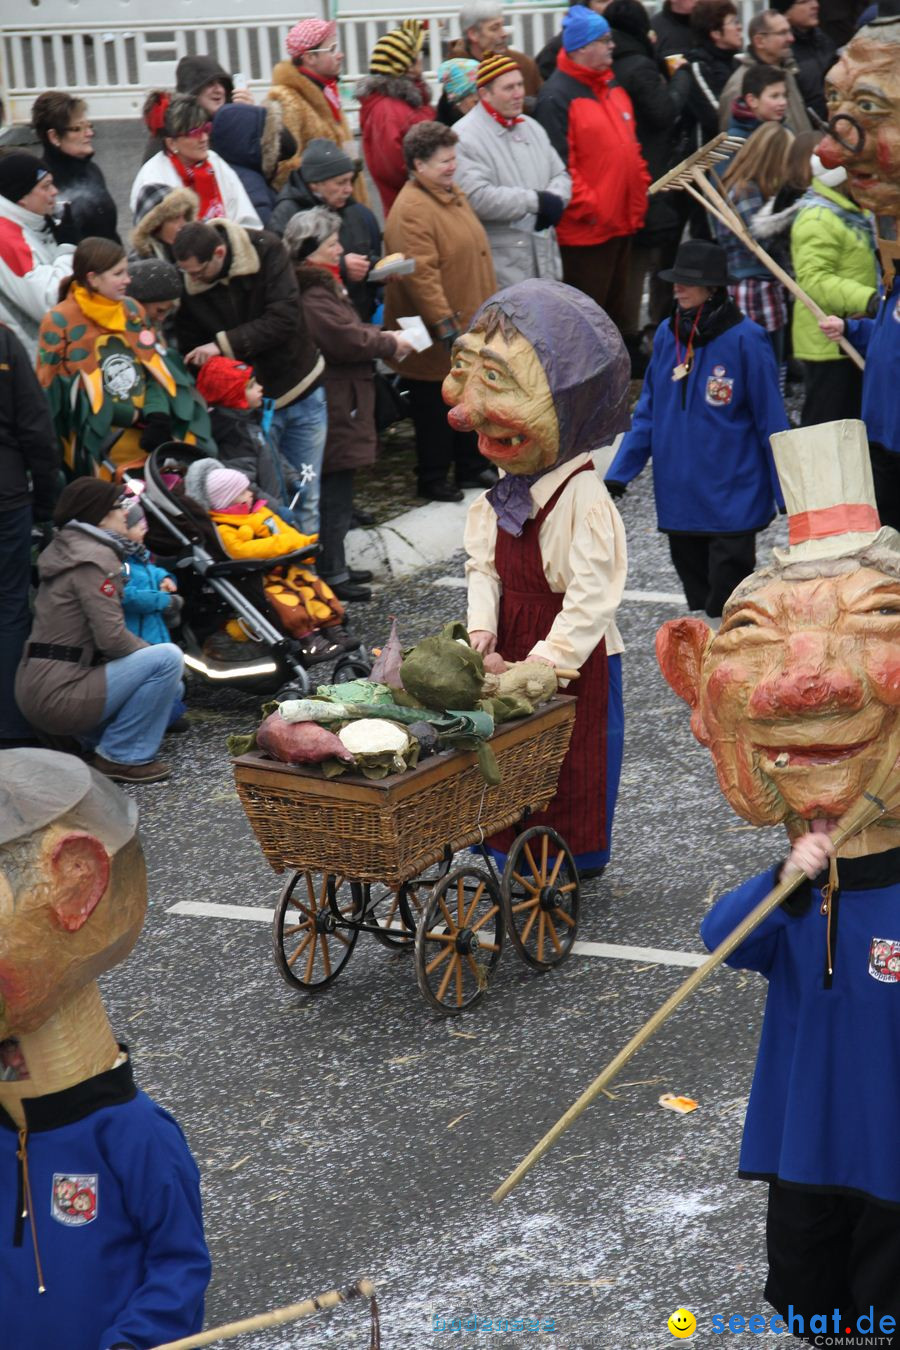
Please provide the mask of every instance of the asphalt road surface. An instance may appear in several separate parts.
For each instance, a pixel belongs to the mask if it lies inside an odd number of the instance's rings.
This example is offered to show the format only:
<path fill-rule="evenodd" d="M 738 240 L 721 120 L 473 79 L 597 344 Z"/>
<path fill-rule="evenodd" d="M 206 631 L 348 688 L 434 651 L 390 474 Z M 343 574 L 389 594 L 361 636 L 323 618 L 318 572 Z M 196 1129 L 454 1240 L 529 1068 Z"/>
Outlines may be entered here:
<path fill-rule="evenodd" d="M 648 473 L 622 504 L 632 559 L 620 621 L 625 641 L 626 750 L 611 864 L 603 878 L 584 886 L 580 938 L 615 948 L 611 955 L 576 955 L 551 975 L 531 973 L 508 946 L 486 996 L 468 1015 L 448 1019 L 430 1010 L 418 992 L 411 959 L 362 936 L 338 981 L 315 1001 L 287 988 L 274 968 L 267 917 L 283 885 L 262 857 L 236 796 L 224 738 L 256 724 L 256 704 L 242 695 L 191 687 L 193 732 L 165 743 L 177 771 L 167 784 L 136 789 L 150 874 L 150 907 L 144 934 L 131 958 L 102 981 L 114 1028 L 131 1047 L 139 1084 L 178 1117 L 200 1165 L 214 1272 L 207 1305 L 208 1325 L 266 1310 L 368 1276 L 379 1289 L 384 1350 L 521 1350 L 656 1350 L 674 1343 L 666 1319 L 681 1305 L 697 1315 L 693 1346 L 787 1344 L 785 1337 L 712 1333 L 712 1314 L 763 1314 L 765 1187 L 736 1179 L 737 1155 L 764 999 L 763 979 L 726 970 L 715 974 L 499 1208 L 490 1193 L 689 971 L 678 955 L 699 953 L 698 923 L 714 897 L 779 857 L 783 840 L 738 821 L 721 798 L 708 755 L 690 735 L 688 710 L 667 687 L 656 666 L 652 639 L 661 622 L 685 612 L 663 538 L 656 531 Z M 464 614 L 461 557 L 383 588 L 352 616 L 369 645 L 383 642 L 394 613 L 409 643 Z M 357 1302 L 317 1320 L 235 1341 L 245 1350 L 368 1346 L 368 1312 Z M 700 1109 L 681 1117 L 657 1105 L 662 1092 L 690 1095 Z M 776 523 L 759 545 L 764 557 L 784 524 Z M 185 901 L 211 908 L 200 914 L 172 912 Z M 660 949 L 651 959 L 633 948 Z"/>

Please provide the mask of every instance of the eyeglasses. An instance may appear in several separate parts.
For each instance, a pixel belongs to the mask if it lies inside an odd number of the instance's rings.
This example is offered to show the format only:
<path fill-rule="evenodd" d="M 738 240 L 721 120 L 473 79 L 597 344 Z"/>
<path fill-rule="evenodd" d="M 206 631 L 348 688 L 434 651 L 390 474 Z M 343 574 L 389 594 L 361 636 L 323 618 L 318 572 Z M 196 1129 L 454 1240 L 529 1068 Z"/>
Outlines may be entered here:
<path fill-rule="evenodd" d="M 305 56 L 312 54 L 328 54 L 332 55 L 337 54 L 340 50 L 340 43 L 335 43 L 326 47 L 312 49 L 308 49 L 302 54 Z"/>
<path fill-rule="evenodd" d="M 94 129 L 93 123 L 86 121 L 66 128 L 64 134 L 82 134 L 88 132 L 92 132 Z"/>
<path fill-rule="evenodd" d="M 211 134 L 213 125 L 211 121 L 208 121 L 184 133 L 185 136 L 192 139 L 200 139 Z"/>
<path fill-rule="evenodd" d="M 774 28 L 767 28 L 761 31 L 760 35 L 784 37 L 791 32 L 790 25 L 785 25 L 784 27 Z"/>

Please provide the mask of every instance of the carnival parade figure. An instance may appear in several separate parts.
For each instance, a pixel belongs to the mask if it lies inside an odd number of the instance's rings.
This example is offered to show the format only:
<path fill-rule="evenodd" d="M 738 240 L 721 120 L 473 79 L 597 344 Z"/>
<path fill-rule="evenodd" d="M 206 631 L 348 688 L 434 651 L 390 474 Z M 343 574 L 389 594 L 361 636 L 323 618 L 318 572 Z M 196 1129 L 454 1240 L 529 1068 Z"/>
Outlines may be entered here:
<path fill-rule="evenodd" d="M 197 1169 L 177 1121 L 135 1087 L 128 1050 L 115 1042 L 95 979 L 126 957 L 139 936 L 146 909 L 146 876 L 134 805 L 120 790 L 74 757 L 42 749 L 0 751 L 0 1192 L 4 1215 L 0 1233 L 0 1301 L 3 1350 L 144 1350 L 200 1331 L 211 1265 L 204 1237 Z"/>
<path fill-rule="evenodd" d="M 627 559 L 623 524 L 593 463 L 591 451 L 608 444 L 626 427 L 629 360 L 619 333 L 604 312 L 585 294 L 559 282 L 531 279 L 497 292 L 476 314 L 469 329 L 454 345 L 451 370 L 442 387 L 452 427 L 477 433 L 479 451 L 503 472 L 498 483 L 471 504 L 466 525 L 469 636 L 474 647 L 485 655 L 485 669 L 501 673 L 509 663 L 529 659 L 580 672 L 567 692 L 578 695 L 575 727 L 552 807 L 529 820 L 558 829 L 571 847 L 582 876 L 598 875 L 607 863 L 624 736 L 621 671 L 622 642 L 614 618 L 625 584 Z M 506 852 L 513 834 L 507 831 L 489 841 L 496 853 Z"/>
<path fill-rule="evenodd" d="M 775 435 L 771 442 L 789 516 L 789 547 L 741 583 L 727 602 L 718 634 L 697 618 L 674 619 L 660 630 L 656 647 L 664 676 L 691 708 L 693 735 L 711 750 L 722 792 L 739 815 L 756 825 L 785 824 L 791 854 L 719 900 L 702 923 L 702 940 L 713 950 L 787 874 L 803 871 L 807 880 L 735 949 L 727 964 L 761 972 L 768 982 L 766 1011 L 745 1124 L 739 1174 L 769 1184 L 766 1297 L 797 1334 L 819 1345 L 840 1309 L 840 1332 L 893 1330 L 900 1318 L 900 1174 L 895 1162 L 900 1116 L 900 722 L 900 534 L 879 524 L 863 423 L 848 420 Z M 843 814 L 867 793 L 892 746 L 897 756 L 880 798 L 885 813 L 835 850 L 830 837 Z"/>

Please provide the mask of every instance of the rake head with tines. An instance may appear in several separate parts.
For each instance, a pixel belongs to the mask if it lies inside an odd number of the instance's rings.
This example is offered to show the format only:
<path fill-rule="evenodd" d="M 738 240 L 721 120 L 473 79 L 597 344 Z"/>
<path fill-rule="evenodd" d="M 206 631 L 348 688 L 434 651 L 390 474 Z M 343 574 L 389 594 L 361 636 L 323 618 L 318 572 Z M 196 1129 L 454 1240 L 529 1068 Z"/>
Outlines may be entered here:
<path fill-rule="evenodd" d="M 649 189 L 650 194 L 671 190 L 683 189 L 695 183 L 699 174 L 705 176 L 705 171 L 713 168 L 715 164 L 729 160 L 745 143 L 744 139 L 724 133 L 720 133 L 653 183 Z"/>

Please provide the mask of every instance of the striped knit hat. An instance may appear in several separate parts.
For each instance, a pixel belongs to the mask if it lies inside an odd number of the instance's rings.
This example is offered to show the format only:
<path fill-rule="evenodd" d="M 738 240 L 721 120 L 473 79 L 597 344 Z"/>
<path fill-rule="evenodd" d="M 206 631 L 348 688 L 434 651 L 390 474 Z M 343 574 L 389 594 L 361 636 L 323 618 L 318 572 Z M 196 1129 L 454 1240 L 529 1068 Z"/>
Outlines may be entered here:
<path fill-rule="evenodd" d="M 290 57 L 296 60 L 308 51 L 331 45 L 337 39 L 337 26 L 336 21 L 311 18 L 299 21 L 288 33 L 286 39 L 286 49 Z"/>
<path fill-rule="evenodd" d="M 407 19 L 398 27 L 380 38 L 372 49 L 369 68 L 371 74 L 403 76 L 415 62 L 421 50 L 424 37 L 420 21 L 415 19 Z"/>
<path fill-rule="evenodd" d="M 497 54 L 485 53 L 479 62 L 475 80 L 476 85 L 480 90 L 502 75 L 512 72 L 519 73 L 519 66 L 506 52 Z"/>

